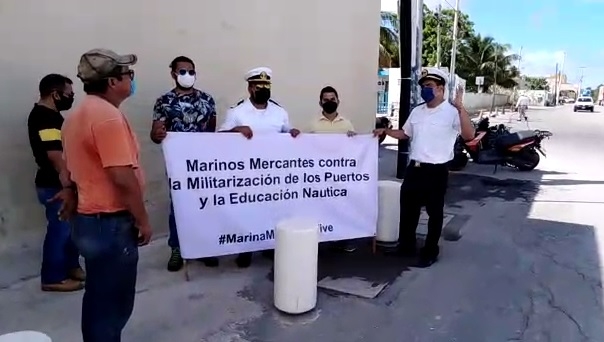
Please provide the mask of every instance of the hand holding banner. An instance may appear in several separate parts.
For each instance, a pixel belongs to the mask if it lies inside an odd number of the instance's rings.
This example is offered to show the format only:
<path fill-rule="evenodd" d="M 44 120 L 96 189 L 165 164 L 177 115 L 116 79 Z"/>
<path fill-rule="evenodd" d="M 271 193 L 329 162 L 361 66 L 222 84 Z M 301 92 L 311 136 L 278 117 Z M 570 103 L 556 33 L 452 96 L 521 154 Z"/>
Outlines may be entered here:
<path fill-rule="evenodd" d="M 286 134 L 271 134 L 255 136 L 249 140 L 239 134 L 169 133 L 163 144 L 164 153 L 175 214 L 182 255 L 189 259 L 245 252 L 273 248 L 274 242 L 273 228 L 281 219 L 293 217 L 311 217 L 320 220 L 321 241 L 350 239 L 375 235 L 377 216 L 377 140 L 370 135 L 359 135 L 352 139 L 342 134 L 301 135 L 295 139 Z"/>

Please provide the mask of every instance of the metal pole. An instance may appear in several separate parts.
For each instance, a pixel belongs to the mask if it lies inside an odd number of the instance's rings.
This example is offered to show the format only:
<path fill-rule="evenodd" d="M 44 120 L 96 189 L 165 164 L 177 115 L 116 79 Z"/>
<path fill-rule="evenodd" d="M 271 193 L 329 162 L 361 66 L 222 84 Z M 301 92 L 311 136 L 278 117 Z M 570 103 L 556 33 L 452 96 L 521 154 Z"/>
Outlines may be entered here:
<path fill-rule="evenodd" d="M 456 0 L 454 17 L 453 28 L 453 37 L 451 54 L 450 75 L 450 87 L 455 81 L 455 75 L 456 57 L 457 51 L 458 29 L 459 14 L 460 4 L 460 0 Z M 451 96 L 451 90 L 450 93 Z"/>
<path fill-rule="evenodd" d="M 560 73 L 558 70 L 558 63 L 556 63 L 556 77 L 554 86 L 554 90 L 556 93 L 556 94 L 560 93 L 558 91 L 558 84 L 559 80 L 557 79 L 560 77 Z M 554 101 L 556 101 L 557 102 L 553 105 L 556 106 L 558 105 L 558 97 L 556 96 L 554 96 Z"/>
<path fill-rule="evenodd" d="M 556 106 L 558 105 L 559 101 L 559 95 L 561 87 L 562 81 L 562 77 L 561 77 L 563 73 L 566 55 L 566 52 L 564 52 L 562 62 L 559 70 L 558 75 L 556 90 L 557 92 L 555 97 L 556 99 Z"/>
<path fill-rule="evenodd" d="M 580 67 L 581 73 L 581 75 L 579 81 L 579 90 L 577 96 L 575 100 L 577 100 L 581 95 L 583 81 L 584 75 L 584 71 L 585 67 Z"/>
<path fill-rule="evenodd" d="M 437 10 L 437 48 L 436 63 L 436 67 L 440 68 L 441 64 L 441 6 L 439 3 Z"/>
<path fill-rule="evenodd" d="M 399 105 L 399 113 L 398 128 L 401 129 L 408 118 L 410 113 L 412 70 L 411 66 L 412 60 L 412 37 L 414 26 L 412 19 L 412 10 L 413 12 L 412 0 L 401 0 L 399 3 L 399 31 L 400 51 L 399 55 L 400 61 L 401 81 Z M 406 139 L 398 141 L 397 170 L 396 178 L 403 179 L 405 175 L 408 162 L 408 154 L 409 150 L 408 142 Z"/>
<path fill-rule="evenodd" d="M 497 66 L 498 58 L 497 60 L 498 55 L 498 51 L 496 47 L 494 48 L 495 52 L 495 56 L 494 73 L 493 75 L 494 79 L 492 93 L 492 99 L 491 110 L 491 114 L 493 114 L 495 110 L 494 111 L 495 105 L 495 98 L 497 82 Z"/>
<path fill-rule="evenodd" d="M 519 50 L 517 67 L 519 74 L 520 75 L 521 75 L 520 70 L 520 65 L 522 57 L 523 46 L 521 46 Z M 517 97 L 517 86 L 514 86 L 513 91 L 513 95 L 512 100 L 513 102 L 516 101 Z M 520 76 L 520 81 L 522 81 L 522 76 Z"/>

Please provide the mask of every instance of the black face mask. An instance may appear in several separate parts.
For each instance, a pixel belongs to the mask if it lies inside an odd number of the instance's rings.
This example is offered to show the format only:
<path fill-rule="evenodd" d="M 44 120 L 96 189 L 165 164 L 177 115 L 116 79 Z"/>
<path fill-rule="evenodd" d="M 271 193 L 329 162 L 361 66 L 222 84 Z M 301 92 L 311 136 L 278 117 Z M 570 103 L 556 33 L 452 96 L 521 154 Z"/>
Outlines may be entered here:
<path fill-rule="evenodd" d="M 258 104 L 263 105 L 267 103 L 271 96 L 271 92 L 270 89 L 266 88 L 261 88 L 256 90 L 253 94 L 253 99 L 256 104 Z"/>
<path fill-rule="evenodd" d="M 332 101 L 328 101 L 324 103 L 322 103 L 322 105 L 323 111 L 328 114 L 332 114 L 333 113 L 337 110 L 338 104 L 337 102 Z"/>
<path fill-rule="evenodd" d="M 74 97 L 72 96 L 66 96 L 60 93 L 60 97 L 57 101 L 55 98 L 54 102 L 55 106 L 59 112 L 69 110 L 72 106 L 74 101 Z"/>

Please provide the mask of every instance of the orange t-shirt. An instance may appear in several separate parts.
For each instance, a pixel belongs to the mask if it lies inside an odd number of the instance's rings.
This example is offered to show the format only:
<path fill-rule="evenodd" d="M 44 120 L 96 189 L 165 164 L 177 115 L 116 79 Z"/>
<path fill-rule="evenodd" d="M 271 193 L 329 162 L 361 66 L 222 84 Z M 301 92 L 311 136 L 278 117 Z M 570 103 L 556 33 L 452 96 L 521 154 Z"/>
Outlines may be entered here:
<path fill-rule="evenodd" d="M 142 189 L 144 182 L 139 160 L 140 147 L 127 119 L 120 110 L 99 96 L 87 95 L 82 102 L 65 121 L 62 128 L 63 152 L 67 168 L 71 174 L 71 179 L 76 183 L 78 191 L 78 212 L 84 214 L 107 213 L 121 211 L 127 209 L 115 185 L 104 168 L 123 166 L 131 166 L 135 172 Z"/>

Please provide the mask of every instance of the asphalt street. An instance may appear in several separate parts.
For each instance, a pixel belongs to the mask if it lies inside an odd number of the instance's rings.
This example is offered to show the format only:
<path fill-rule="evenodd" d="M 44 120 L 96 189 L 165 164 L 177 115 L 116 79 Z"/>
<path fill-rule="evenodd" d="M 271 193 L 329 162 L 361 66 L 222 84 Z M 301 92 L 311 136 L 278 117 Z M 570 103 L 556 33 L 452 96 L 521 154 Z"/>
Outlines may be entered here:
<path fill-rule="evenodd" d="M 272 284 L 267 278 L 271 263 L 259 259 L 250 269 L 238 270 L 230 260 L 224 260 L 219 268 L 209 269 L 197 264 L 192 269 L 192 281 L 185 282 L 182 274 L 171 274 L 164 270 L 168 251 L 162 239 L 141 250 L 138 290 L 135 312 L 125 331 L 124 341 L 259 342 L 339 341 L 462 342 L 549 341 L 557 342 L 604 341 L 600 246 L 604 241 L 604 183 L 602 146 L 604 142 L 604 107 L 597 108 L 598 113 L 575 113 L 568 107 L 529 110 L 530 129 L 550 129 L 555 135 L 544 143 L 548 155 L 534 172 L 524 173 L 502 167 L 493 175 L 493 167 L 470 164 L 465 170 L 451 175 L 446 212 L 451 215 L 465 218 L 460 226 L 461 240 L 442 241 L 442 259 L 429 269 L 411 269 L 405 272 L 375 300 L 320 292 L 317 311 L 303 317 L 286 317 L 275 312 L 272 306 Z M 42 331 L 58 342 L 80 341 L 79 328 L 81 294 L 52 294 L 39 292 L 39 277 L 11 282 L 0 290 L 0 334 L 27 329 Z M 387 141 L 380 152 L 380 173 L 382 178 L 394 178 L 396 152 L 393 141 Z M 526 129 L 526 124 L 514 120 L 510 125 L 515 129 Z M 0 257 L 0 268 L 10 268 L 11 261 Z M 509 123 L 506 115 L 493 118 L 493 122 Z"/>

